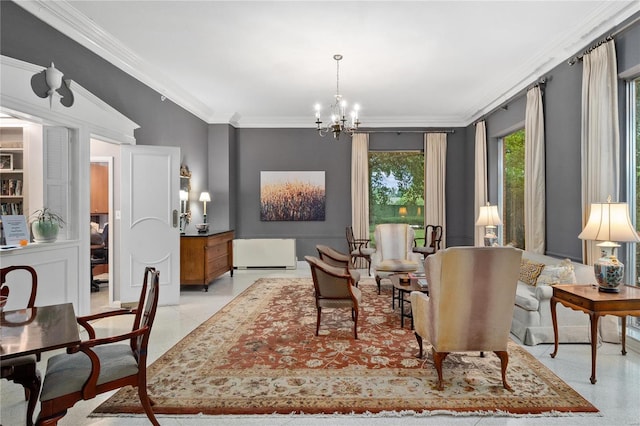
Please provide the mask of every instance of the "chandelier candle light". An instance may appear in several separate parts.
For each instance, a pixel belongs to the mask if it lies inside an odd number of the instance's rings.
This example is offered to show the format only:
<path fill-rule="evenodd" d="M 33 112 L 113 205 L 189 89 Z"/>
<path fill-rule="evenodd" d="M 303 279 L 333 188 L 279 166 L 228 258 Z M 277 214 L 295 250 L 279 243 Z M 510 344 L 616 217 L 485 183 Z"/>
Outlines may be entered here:
<path fill-rule="evenodd" d="M 321 113 L 321 104 L 315 104 L 315 122 L 319 135 L 323 138 L 330 130 L 333 134 L 334 139 L 338 140 L 341 133 L 345 133 L 351 136 L 358 128 L 360 124 L 359 117 L 359 105 L 355 104 L 350 114 L 350 123 L 347 118 L 346 113 L 347 104 L 340 93 L 339 86 L 339 62 L 344 57 L 340 54 L 335 54 L 333 57 L 336 62 L 336 91 L 334 103 L 330 107 L 330 124 L 322 128 Z"/>
<path fill-rule="evenodd" d="M 594 262 L 594 272 L 600 291 L 616 293 L 620 291 L 620 287 L 624 274 L 624 264 L 618 260 L 615 254 L 615 249 L 621 245 L 616 242 L 640 242 L 640 238 L 631 222 L 627 203 L 612 203 L 610 195 L 606 203 L 592 203 L 588 220 L 586 226 L 577 237 L 584 240 L 602 241 L 596 245 L 601 248 L 602 257 Z"/>
<path fill-rule="evenodd" d="M 497 245 L 498 238 L 495 232 L 497 226 L 502 224 L 496 205 L 491 205 L 488 202 L 486 206 L 481 206 L 476 224 L 476 226 L 485 226 L 486 232 L 484 239 L 484 245 L 488 247 Z"/>

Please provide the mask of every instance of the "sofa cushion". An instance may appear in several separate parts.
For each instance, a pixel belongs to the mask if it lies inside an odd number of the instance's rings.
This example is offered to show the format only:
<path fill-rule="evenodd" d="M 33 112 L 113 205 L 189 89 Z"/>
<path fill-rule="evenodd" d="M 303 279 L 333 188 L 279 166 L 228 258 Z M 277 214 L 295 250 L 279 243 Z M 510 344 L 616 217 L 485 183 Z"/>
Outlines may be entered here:
<path fill-rule="evenodd" d="M 574 271 L 574 267 L 570 259 L 563 259 L 560 263 L 556 264 L 545 265 L 544 268 L 536 280 L 536 285 L 540 286 L 542 285 L 565 284 L 571 284 L 576 283 L 576 277 Z"/>
<path fill-rule="evenodd" d="M 536 299 L 535 292 L 536 288 L 521 281 L 519 281 L 517 285 L 515 301 L 515 305 L 520 307 L 526 311 L 538 311 L 539 307 L 539 301 L 537 297 Z"/>
<path fill-rule="evenodd" d="M 534 286 L 536 285 L 536 281 L 541 273 L 545 266 L 543 263 L 539 263 L 530 261 L 525 259 L 521 259 L 520 268 L 519 281 L 523 282 L 529 285 Z"/>

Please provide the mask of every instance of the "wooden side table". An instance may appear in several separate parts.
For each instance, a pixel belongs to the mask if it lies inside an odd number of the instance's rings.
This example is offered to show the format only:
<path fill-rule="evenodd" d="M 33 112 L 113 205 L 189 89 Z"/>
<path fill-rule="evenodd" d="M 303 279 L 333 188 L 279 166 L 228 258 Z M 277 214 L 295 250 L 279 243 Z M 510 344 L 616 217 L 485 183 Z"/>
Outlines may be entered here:
<path fill-rule="evenodd" d="M 405 312 L 405 305 L 406 303 L 410 304 L 410 300 L 404 297 L 414 291 L 419 291 L 428 294 L 428 287 L 423 287 L 418 284 L 416 278 L 412 278 L 408 284 L 400 284 L 400 277 L 406 274 L 394 274 L 389 277 L 393 285 L 392 305 L 395 309 L 395 300 L 398 300 L 398 305 L 400 309 L 401 325 L 402 329 L 404 326 L 404 318 L 407 318 L 411 320 L 411 329 L 414 330 L 412 311 Z M 396 291 L 398 292 L 398 296 L 396 296 Z"/>
<path fill-rule="evenodd" d="M 577 284 L 553 285 L 553 295 L 550 301 L 551 312 L 554 334 L 554 352 L 550 355 L 554 359 L 558 351 L 558 332 L 556 310 L 556 305 L 559 301 L 563 305 L 574 310 L 580 310 L 589 315 L 590 319 L 592 363 L 592 370 L 590 380 L 592 384 L 596 384 L 596 359 L 598 335 L 598 322 L 600 317 L 606 315 L 614 315 L 622 318 L 622 355 L 626 355 L 626 316 L 640 316 L 640 287 L 623 285 L 619 293 L 601 292 L 591 285 Z"/>

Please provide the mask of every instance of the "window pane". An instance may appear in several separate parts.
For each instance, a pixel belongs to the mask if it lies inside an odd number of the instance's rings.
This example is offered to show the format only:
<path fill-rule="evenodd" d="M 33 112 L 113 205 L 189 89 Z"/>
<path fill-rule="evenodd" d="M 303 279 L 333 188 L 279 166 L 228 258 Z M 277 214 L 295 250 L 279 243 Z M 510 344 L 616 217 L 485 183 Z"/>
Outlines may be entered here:
<path fill-rule="evenodd" d="M 406 223 L 412 225 L 416 232 L 416 237 L 422 237 L 424 232 L 424 157 L 421 152 L 409 151 L 396 151 L 392 152 L 380 151 L 370 151 L 369 156 L 370 186 L 369 208 L 370 236 L 373 244 L 375 225 L 383 223 Z"/>
<path fill-rule="evenodd" d="M 503 138 L 503 157 L 504 171 L 503 194 L 504 198 L 503 213 L 503 240 L 504 244 L 512 244 L 517 247 L 524 249 L 525 245 L 524 224 L 524 151 L 525 133 L 523 129 L 509 135 Z"/>

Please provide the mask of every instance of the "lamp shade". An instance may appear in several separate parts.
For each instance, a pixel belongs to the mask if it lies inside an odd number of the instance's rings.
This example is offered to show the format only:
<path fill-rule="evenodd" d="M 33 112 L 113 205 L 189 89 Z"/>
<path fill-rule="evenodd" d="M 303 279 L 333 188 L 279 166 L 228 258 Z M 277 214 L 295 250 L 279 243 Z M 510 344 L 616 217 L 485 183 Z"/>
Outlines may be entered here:
<path fill-rule="evenodd" d="M 498 210 L 496 205 L 491 205 L 487 204 L 486 206 L 481 206 L 479 214 L 476 222 L 476 226 L 495 226 L 502 225 Z"/>
<path fill-rule="evenodd" d="M 200 202 L 210 202 L 211 200 L 209 192 L 208 192 L 204 191 L 206 192 L 201 192 L 199 199 Z"/>
<path fill-rule="evenodd" d="M 627 203 L 608 203 L 592 203 L 588 220 L 585 227 L 578 237 L 584 240 L 589 240 L 609 242 L 640 242 L 640 238 L 631 222 Z"/>
<path fill-rule="evenodd" d="M 187 201 L 188 199 L 188 192 L 184 190 L 180 190 L 179 194 L 181 202 L 182 201 Z"/>

